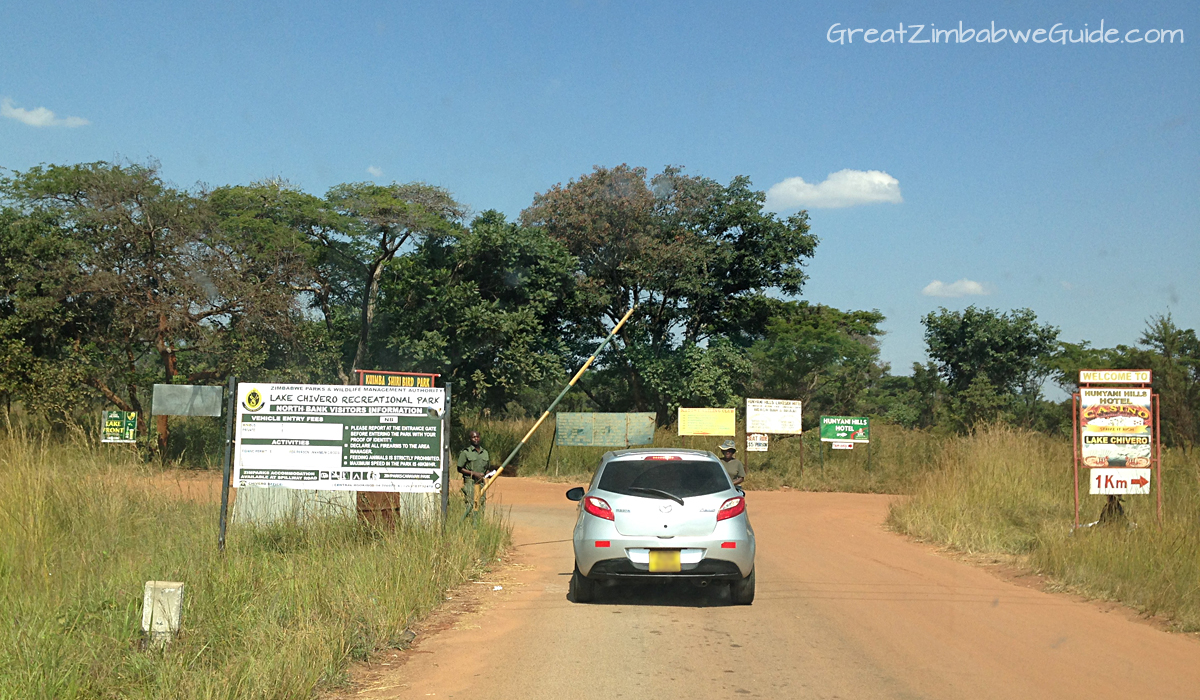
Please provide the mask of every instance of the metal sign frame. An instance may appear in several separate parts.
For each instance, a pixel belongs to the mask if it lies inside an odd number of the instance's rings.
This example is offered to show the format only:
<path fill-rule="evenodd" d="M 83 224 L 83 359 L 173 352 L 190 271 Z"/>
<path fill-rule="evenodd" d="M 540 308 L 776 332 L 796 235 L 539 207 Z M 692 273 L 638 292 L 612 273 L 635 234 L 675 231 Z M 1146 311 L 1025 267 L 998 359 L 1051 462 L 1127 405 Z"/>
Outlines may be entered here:
<path fill-rule="evenodd" d="M 1119 370 L 1121 372 L 1140 373 L 1146 381 L 1138 383 L 1119 383 L 1115 380 L 1084 381 L 1084 372 L 1110 371 L 1114 372 L 1118 370 L 1080 370 L 1079 391 L 1072 394 L 1072 431 L 1074 498 L 1074 528 L 1080 528 L 1080 488 L 1079 477 L 1082 464 L 1081 396 L 1084 389 L 1151 389 L 1153 432 L 1151 447 L 1150 467 L 1153 471 L 1155 486 L 1156 514 L 1157 522 L 1162 523 L 1162 459 L 1161 438 L 1160 395 L 1152 390 L 1152 374 L 1150 370 Z"/>

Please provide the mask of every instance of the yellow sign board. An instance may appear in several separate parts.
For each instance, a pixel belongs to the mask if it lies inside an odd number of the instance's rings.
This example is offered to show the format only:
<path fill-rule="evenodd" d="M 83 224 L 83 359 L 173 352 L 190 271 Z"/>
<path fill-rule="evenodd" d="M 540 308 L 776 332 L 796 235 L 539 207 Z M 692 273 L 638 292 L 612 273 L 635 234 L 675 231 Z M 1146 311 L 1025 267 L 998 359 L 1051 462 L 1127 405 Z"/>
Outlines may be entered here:
<path fill-rule="evenodd" d="M 736 409 L 730 408 L 689 408 L 679 407 L 678 432 L 680 436 L 691 435 L 736 436 Z"/>
<path fill-rule="evenodd" d="M 1152 380 L 1152 370 L 1079 370 L 1079 384 L 1098 384 L 1102 383 L 1125 384 L 1150 384 Z"/>

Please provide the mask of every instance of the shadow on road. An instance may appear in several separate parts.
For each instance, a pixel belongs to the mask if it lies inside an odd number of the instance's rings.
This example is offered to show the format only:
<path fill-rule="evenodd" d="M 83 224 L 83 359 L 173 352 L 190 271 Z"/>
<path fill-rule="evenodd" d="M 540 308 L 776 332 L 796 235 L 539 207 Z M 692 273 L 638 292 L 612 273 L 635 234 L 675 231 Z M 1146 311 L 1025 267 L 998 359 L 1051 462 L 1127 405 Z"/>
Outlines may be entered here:
<path fill-rule="evenodd" d="M 718 581 L 702 587 L 687 581 L 665 581 L 644 583 L 622 582 L 611 585 L 602 585 L 597 589 L 594 601 L 585 605 L 617 605 L 683 607 L 720 607 L 732 605 L 728 583 Z M 566 599 L 573 601 L 569 593 Z"/>

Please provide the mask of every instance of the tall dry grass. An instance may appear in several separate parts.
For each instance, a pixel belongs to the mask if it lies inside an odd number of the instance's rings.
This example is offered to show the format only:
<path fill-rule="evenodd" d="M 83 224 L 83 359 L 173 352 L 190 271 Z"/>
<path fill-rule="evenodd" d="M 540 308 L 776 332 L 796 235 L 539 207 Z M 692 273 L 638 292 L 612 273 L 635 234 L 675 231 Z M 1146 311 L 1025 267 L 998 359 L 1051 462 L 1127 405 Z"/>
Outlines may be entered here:
<path fill-rule="evenodd" d="M 1070 441 L 1004 428 L 993 428 L 947 442 L 930 471 L 916 483 L 912 498 L 893 505 L 889 522 L 899 531 L 962 551 L 1014 555 L 1025 564 L 1050 575 L 1058 586 L 1122 602 L 1151 614 L 1163 615 L 1184 630 L 1200 631 L 1200 457 L 1177 450 L 1166 450 L 1163 469 L 1164 517 L 1161 525 L 1156 521 L 1154 496 L 1126 496 L 1127 523 L 1073 529 L 1073 492 Z M 1081 479 L 1081 521 L 1096 521 L 1105 497 L 1087 495 L 1086 472 Z"/>
<path fill-rule="evenodd" d="M 232 528 L 224 556 L 215 551 L 218 505 L 162 494 L 159 480 L 123 448 L 17 433 L 0 438 L 0 687 L 2 698 L 302 698 L 343 682 L 348 662 L 399 641 L 406 626 L 433 608 L 449 588 L 494 559 L 506 543 L 507 527 L 494 516 L 475 526 L 452 517 L 444 534 L 435 526 L 415 525 L 388 531 L 365 529 L 352 520 L 254 529 Z M 164 650 L 144 650 L 140 631 L 142 584 L 151 579 L 186 582 L 182 635 Z"/>

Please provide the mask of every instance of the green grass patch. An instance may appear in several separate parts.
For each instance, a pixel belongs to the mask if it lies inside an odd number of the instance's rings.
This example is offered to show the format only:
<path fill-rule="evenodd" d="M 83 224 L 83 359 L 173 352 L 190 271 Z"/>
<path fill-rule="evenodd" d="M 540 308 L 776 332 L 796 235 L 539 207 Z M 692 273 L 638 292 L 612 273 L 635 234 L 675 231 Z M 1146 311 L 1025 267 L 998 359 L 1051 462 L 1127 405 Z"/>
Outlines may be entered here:
<path fill-rule="evenodd" d="M 398 642 L 405 628 L 442 601 L 445 592 L 495 560 L 508 541 L 508 527 L 494 515 L 475 526 L 452 516 L 444 534 L 438 525 L 415 524 L 391 530 L 368 529 L 351 520 L 231 529 L 225 554 L 215 551 L 218 504 L 187 501 L 162 492 L 161 481 L 126 449 L 16 434 L 0 441 L 0 698 L 303 698 L 345 682 L 347 664 Z M 164 650 L 145 650 L 140 629 L 143 583 L 155 579 L 186 583 L 182 634 Z"/>

